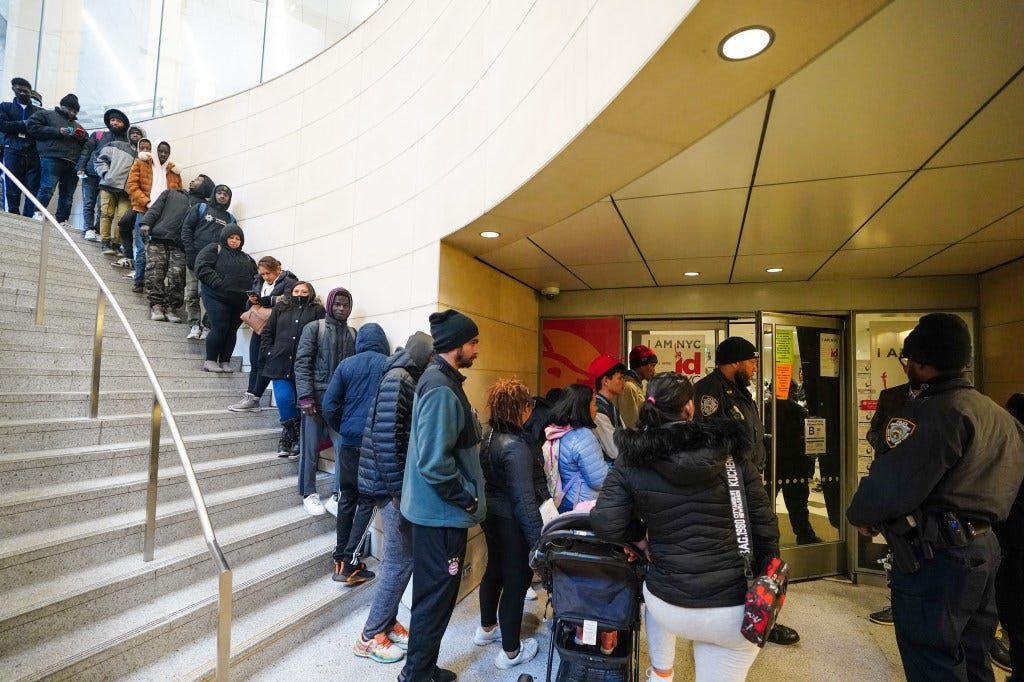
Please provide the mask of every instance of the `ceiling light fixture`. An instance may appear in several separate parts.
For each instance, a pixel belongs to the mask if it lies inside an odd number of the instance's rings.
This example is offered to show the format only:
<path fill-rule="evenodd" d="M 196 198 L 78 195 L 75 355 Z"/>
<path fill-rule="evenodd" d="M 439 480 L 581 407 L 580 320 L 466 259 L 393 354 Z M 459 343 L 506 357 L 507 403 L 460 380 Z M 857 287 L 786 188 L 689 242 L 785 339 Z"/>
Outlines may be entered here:
<path fill-rule="evenodd" d="M 495 231 L 484 231 L 479 233 L 481 237 L 488 239 L 494 239 L 500 237 L 500 233 Z"/>
<path fill-rule="evenodd" d="M 689 277 L 696 277 L 700 275 L 700 273 L 696 271 L 687 271 L 689 272 L 684 272 L 684 276 Z"/>
<path fill-rule="evenodd" d="M 763 52 L 773 43 L 775 35 L 771 28 L 764 26 L 749 26 L 732 32 L 722 39 L 718 47 L 718 53 L 724 59 L 730 61 L 739 61 L 751 58 Z"/>
<path fill-rule="evenodd" d="M 769 273 L 779 273 L 783 271 L 783 268 L 779 267 L 769 267 L 771 268 L 766 268 L 766 272 Z"/>

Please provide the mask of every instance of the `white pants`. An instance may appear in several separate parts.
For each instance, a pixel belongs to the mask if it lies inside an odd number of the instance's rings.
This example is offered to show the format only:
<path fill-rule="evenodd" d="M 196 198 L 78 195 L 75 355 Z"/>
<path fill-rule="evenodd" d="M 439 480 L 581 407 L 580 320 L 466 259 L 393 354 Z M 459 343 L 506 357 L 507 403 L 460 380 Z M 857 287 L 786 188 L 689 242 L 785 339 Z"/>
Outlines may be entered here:
<path fill-rule="evenodd" d="M 692 640 L 695 666 L 695 678 L 697 682 L 728 682 L 744 680 L 759 651 L 758 647 L 739 634 L 744 611 L 743 605 L 709 608 L 688 608 L 672 605 L 651 594 L 645 583 L 643 590 L 646 602 L 645 627 L 652 666 L 662 670 L 674 668 L 676 637 Z"/>

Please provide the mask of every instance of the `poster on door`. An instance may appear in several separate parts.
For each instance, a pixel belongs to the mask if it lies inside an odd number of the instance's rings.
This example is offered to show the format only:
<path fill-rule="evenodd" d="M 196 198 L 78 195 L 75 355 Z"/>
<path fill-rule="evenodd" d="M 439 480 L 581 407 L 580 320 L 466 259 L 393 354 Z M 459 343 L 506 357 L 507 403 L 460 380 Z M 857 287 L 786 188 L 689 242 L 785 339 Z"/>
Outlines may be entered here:
<path fill-rule="evenodd" d="M 840 361 L 840 338 L 838 334 L 830 333 L 820 333 L 820 377 L 839 377 Z"/>
<path fill-rule="evenodd" d="M 706 373 L 707 358 L 706 353 L 705 333 L 683 333 L 660 332 L 653 334 L 641 334 L 641 344 L 650 347 L 658 357 L 657 372 L 670 371 L 687 376 L 695 381 L 703 377 Z"/>

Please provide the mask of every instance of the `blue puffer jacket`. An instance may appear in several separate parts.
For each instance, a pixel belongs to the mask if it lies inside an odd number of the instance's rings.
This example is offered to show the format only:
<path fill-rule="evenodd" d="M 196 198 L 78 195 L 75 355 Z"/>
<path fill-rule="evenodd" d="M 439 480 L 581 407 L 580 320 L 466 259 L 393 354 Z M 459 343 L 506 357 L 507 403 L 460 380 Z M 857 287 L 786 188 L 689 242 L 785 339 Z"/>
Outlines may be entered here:
<path fill-rule="evenodd" d="M 358 447 L 361 443 L 364 426 L 390 352 L 390 347 L 383 329 L 377 323 L 368 323 L 359 329 L 356 340 L 356 354 L 343 360 L 337 367 L 323 396 L 323 415 L 328 425 L 341 435 L 342 446 Z"/>
<path fill-rule="evenodd" d="M 422 332 L 416 332 L 409 339 L 404 349 L 395 353 L 385 366 L 383 377 L 377 389 L 375 403 L 365 423 L 359 461 L 358 486 L 361 493 L 372 497 L 380 502 L 401 494 L 411 424 L 412 406 L 417 382 L 430 360 L 433 342 L 430 336 Z"/>

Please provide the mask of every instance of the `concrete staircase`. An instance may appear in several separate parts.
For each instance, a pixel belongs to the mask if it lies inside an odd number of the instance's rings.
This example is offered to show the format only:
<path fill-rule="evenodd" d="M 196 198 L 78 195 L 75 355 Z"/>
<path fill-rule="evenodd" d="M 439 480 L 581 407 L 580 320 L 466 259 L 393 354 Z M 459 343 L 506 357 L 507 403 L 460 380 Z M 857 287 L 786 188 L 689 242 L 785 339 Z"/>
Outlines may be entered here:
<path fill-rule="evenodd" d="M 96 286 L 62 237 L 51 230 L 45 326 L 35 326 L 34 316 L 40 223 L 4 214 L 0 218 L 0 465 L 0 678 L 8 682 L 27 680 L 198 679 L 211 676 L 216 657 L 217 573 L 203 539 L 181 466 L 166 427 L 162 429 L 155 560 L 143 563 L 142 552 L 152 393 L 142 367 L 117 319 L 107 307 L 99 418 L 87 418 Z M 234 572 L 232 658 L 238 663 L 269 647 L 279 648 L 333 611 L 366 599 L 330 581 L 330 552 L 334 544 L 334 519 L 306 515 L 296 492 L 296 463 L 275 456 L 279 429 L 276 410 L 237 414 L 224 410 L 245 391 L 246 373 L 216 374 L 200 372 L 204 344 L 185 340 L 186 325 L 149 321 L 146 302 L 96 248 L 76 235 L 77 242 L 114 292 L 150 358 L 182 432 L 219 541 Z M 329 492 L 329 478 L 321 475 L 321 495 Z"/>

